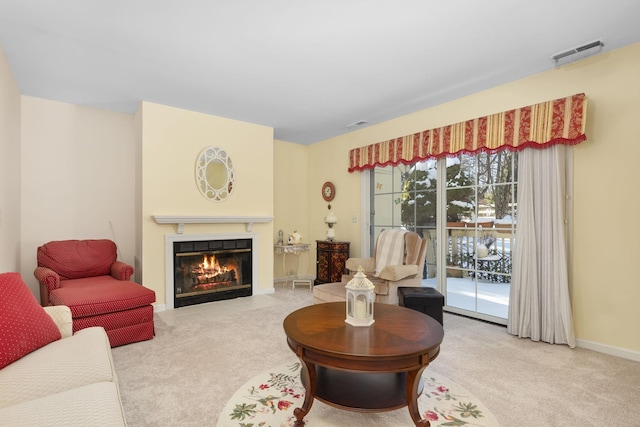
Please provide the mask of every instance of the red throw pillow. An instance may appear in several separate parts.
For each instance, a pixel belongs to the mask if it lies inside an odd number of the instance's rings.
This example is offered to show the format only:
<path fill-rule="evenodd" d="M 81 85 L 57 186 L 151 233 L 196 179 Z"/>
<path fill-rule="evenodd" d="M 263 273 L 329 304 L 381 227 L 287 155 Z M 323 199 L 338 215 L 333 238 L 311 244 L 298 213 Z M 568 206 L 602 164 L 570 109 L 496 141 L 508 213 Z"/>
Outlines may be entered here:
<path fill-rule="evenodd" d="M 18 273 L 2 273 L 0 277 L 0 369 L 1 369 L 31 352 L 49 343 L 61 338 L 60 332 L 53 320 L 39 304 Z"/>

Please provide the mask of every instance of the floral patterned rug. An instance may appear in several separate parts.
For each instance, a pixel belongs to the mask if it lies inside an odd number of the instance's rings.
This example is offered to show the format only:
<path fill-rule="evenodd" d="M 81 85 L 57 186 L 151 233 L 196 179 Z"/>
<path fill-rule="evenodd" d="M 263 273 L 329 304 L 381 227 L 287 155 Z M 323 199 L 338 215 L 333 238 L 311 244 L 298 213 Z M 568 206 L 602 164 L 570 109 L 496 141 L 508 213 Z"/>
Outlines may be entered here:
<path fill-rule="evenodd" d="M 300 362 L 280 365 L 276 368 L 260 374 L 251 379 L 240 388 L 225 406 L 218 420 L 217 427 L 293 427 L 295 423 L 293 410 L 302 405 L 305 391 L 300 381 Z M 499 425 L 495 418 L 481 402 L 462 387 L 447 379 L 440 376 L 435 376 L 427 369 L 423 375 L 424 381 L 424 390 L 418 401 L 418 405 L 421 415 L 430 421 L 432 427 L 457 426 L 494 427 Z M 305 420 L 307 427 L 356 427 L 361 426 L 394 427 L 403 427 L 413 425 L 407 407 L 392 411 L 376 413 L 361 413 L 337 409 L 315 400 Z"/>

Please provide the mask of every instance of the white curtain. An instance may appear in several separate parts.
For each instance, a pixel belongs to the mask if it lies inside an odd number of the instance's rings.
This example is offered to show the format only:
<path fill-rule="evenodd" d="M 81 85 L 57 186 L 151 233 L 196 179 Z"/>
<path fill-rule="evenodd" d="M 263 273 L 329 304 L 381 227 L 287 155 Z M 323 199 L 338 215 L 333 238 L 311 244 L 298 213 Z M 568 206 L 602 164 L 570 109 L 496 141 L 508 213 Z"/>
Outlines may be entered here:
<path fill-rule="evenodd" d="M 568 270 L 565 231 L 565 188 L 566 184 L 565 173 L 566 145 L 555 145 L 545 149 L 525 149 L 519 153 L 518 174 L 518 214 L 515 241 L 508 323 L 508 332 L 523 338 L 530 338 L 535 341 L 566 344 L 573 348 L 575 344 L 568 280 Z"/>

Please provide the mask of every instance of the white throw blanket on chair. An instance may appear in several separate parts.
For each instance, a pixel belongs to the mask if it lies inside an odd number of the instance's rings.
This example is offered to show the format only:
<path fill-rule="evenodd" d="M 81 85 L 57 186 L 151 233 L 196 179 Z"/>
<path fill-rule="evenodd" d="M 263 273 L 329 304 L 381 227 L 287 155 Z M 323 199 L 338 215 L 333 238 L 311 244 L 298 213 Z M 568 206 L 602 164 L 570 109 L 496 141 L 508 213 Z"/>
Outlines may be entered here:
<path fill-rule="evenodd" d="M 407 232 L 407 230 L 397 229 L 388 230 L 382 231 L 378 238 L 376 248 L 375 258 L 376 264 L 376 270 L 374 276 L 378 276 L 385 266 L 390 265 L 402 265 L 404 262 L 404 237 Z"/>

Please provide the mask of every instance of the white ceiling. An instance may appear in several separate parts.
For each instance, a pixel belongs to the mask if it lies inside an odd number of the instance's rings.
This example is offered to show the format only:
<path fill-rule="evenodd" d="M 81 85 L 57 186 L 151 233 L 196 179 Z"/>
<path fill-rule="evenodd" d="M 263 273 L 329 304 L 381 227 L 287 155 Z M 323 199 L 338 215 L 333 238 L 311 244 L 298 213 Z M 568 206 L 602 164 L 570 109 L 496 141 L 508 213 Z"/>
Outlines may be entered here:
<path fill-rule="evenodd" d="M 110 110 L 134 112 L 142 100 L 273 127 L 276 139 L 307 145 L 358 128 L 349 125 L 362 120 L 374 124 L 552 68 L 551 55 L 602 38 L 606 51 L 640 41 L 640 0 L 334 0 L 0 0 L 0 43 L 22 94 Z"/>

